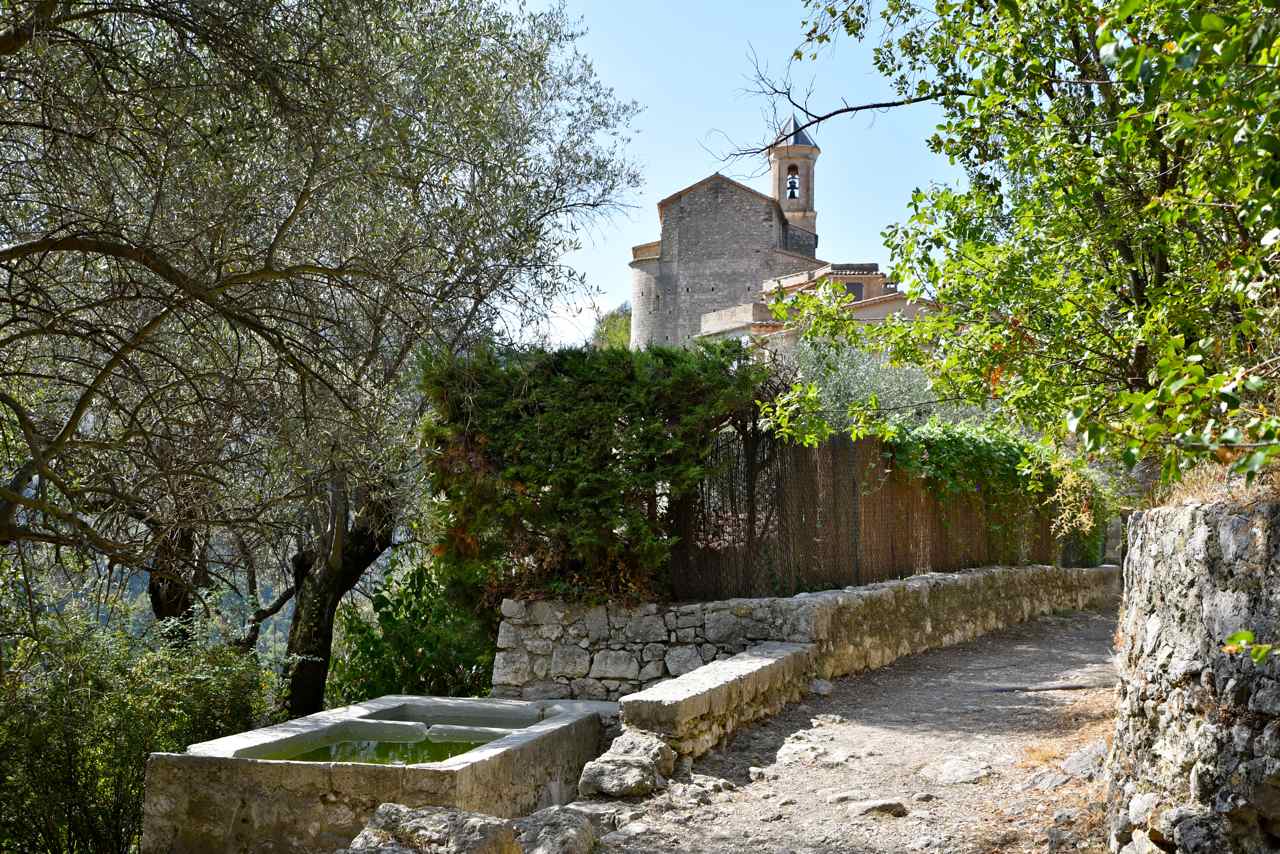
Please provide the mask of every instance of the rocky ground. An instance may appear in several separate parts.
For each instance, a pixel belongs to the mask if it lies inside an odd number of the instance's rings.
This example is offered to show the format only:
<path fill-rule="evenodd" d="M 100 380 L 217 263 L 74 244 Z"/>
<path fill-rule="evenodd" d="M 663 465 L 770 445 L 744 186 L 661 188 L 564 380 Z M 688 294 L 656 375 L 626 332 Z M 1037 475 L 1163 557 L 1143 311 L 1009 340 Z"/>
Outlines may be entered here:
<path fill-rule="evenodd" d="M 1070 612 L 998 632 L 972 643 L 911 657 L 884 669 L 830 683 L 827 696 L 814 695 L 765 723 L 740 732 L 728 747 L 702 758 L 660 793 L 627 806 L 598 850 L 609 852 L 752 852 L 756 854 L 884 854 L 916 851 L 943 854 L 985 854 L 989 852 L 1104 851 L 1100 785 L 1093 779 L 1105 750 L 1114 703 L 1112 651 L 1115 608 L 1097 612 Z"/>

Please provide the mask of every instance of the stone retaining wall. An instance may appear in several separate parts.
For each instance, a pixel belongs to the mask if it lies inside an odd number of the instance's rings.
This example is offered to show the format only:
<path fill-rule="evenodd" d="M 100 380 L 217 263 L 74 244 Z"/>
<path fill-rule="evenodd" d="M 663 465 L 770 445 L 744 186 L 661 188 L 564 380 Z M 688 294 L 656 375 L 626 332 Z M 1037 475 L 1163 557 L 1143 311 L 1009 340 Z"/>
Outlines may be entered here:
<path fill-rule="evenodd" d="M 556 602 L 504 601 L 493 678 L 495 697 L 617 699 L 767 641 L 814 644 L 814 673 L 825 678 L 880 667 L 903 655 L 957 643 L 1054 610 L 1083 607 L 1102 598 L 1119 577 L 1117 567 L 1078 568 L 1026 566 L 985 568 L 953 573 L 930 573 L 903 580 L 782 598 L 738 599 L 695 604 L 585 607 Z"/>
<path fill-rule="evenodd" d="M 1130 516 L 1120 659 L 1121 683 L 1116 732 L 1109 761 L 1111 850 L 1129 853 L 1170 851 L 1192 854 L 1254 854 L 1280 849 L 1280 656 L 1256 666 L 1247 656 L 1223 652 L 1224 639 L 1241 628 L 1255 631 L 1260 642 L 1280 641 L 1280 503 L 1243 508 L 1219 504 L 1155 509 Z"/>
<path fill-rule="evenodd" d="M 704 754 L 738 728 L 755 720 L 777 714 L 787 703 L 797 701 L 806 693 L 813 669 L 814 647 L 809 644 L 766 642 L 729 658 L 623 698 L 620 702 L 623 726 L 657 734 L 680 756 L 698 756 Z"/>

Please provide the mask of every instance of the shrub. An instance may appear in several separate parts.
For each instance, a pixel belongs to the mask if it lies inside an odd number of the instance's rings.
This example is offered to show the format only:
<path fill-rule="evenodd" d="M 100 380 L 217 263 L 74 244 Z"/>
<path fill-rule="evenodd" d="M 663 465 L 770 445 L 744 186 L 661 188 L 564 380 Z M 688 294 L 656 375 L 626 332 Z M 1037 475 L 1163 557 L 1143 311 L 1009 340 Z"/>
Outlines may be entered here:
<path fill-rule="evenodd" d="M 445 574 L 507 593 L 551 592 L 557 595 L 647 597 L 662 594 L 667 559 L 675 541 L 667 511 L 703 479 L 716 431 L 737 414 L 754 411 L 756 391 L 766 373 L 737 342 L 686 350 L 659 348 L 636 352 L 616 348 L 479 352 L 465 359 L 441 359 L 425 364 L 422 385 L 434 413 L 423 429 L 429 480 L 438 497 L 441 530 L 433 550 Z"/>
<path fill-rule="evenodd" d="M 333 657 L 327 688 L 329 705 L 341 705 L 393 693 L 451 696 L 476 696 L 487 692 L 495 648 L 494 627 L 449 593 L 429 565 L 420 562 L 401 572 L 393 573 L 383 588 L 371 598 L 371 609 L 362 609 L 349 601 L 338 611 L 338 650 Z"/>
<path fill-rule="evenodd" d="M 0 642 L 0 763 L 0 851 L 125 852 L 135 850 L 141 831 L 144 773 L 148 753 L 183 751 L 188 745 L 257 726 L 266 708 L 264 674 L 254 659 L 224 646 L 149 641 L 108 629 L 79 614 L 44 618 L 38 636 Z"/>

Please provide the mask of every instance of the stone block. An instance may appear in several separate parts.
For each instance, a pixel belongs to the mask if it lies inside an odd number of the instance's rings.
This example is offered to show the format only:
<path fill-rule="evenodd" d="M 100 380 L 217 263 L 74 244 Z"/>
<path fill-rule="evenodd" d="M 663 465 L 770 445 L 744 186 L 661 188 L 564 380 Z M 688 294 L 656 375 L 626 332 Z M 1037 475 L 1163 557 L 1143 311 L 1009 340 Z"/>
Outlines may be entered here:
<path fill-rule="evenodd" d="M 605 650 L 598 653 L 594 656 L 589 674 L 590 678 L 601 679 L 620 679 L 633 680 L 637 678 L 639 673 L 639 664 L 635 656 L 628 652 L 622 651 Z"/>
<path fill-rule="evenodd" d="M 655 615 L 642 615 L 634 618 L 628 622 L 625 631 L 626 640 L 636 642 L 665 642 L 667 638 L 667 630 L 665 624 L 661 618 Z"/>
<path fill-rule="evenodd" d="M 489 816 L 442 807 L 425 807 L 411 808 L 393 803 L 385 803 L 378 807 L 365 829 L 351 841 L 346 854 L 419 850 L 429 850 L 443 854 L 461 854 L 466 851 L 475 854 L 520 854 L 523 848 L 518 844 L 513 823 Z"/>
<path fill-rule="evenodd" d="M 673 646 L 667 652 L 664 659 L 667 670 L 674 676 L 679 676 L 692 671 L 702 666 L 704 662 L 697 646 Z"/>
<path fill-rule="evenodd" d="M 494 658 L 493 681 L 494 685 L 523 685 L 531 679 L 532 675 L 529 656 L 524 651 L 499 651 Z"/>
<path fill-rule="evenodd" d="M 501 604 L 500 611 L 504 618 L 512 620 L 520 620 L 524 618 L 526 613 L 526 604 L 520 601 L 509 599 L 504 599 Z"/>
<path fill-rule="evenodd" d="M 703 610 L 701 605 L 680 606 L 675 612 L 676 628 L 691 628 L 701 626 L 704 619 L 703 614 Z"/>
<path fill-rule="evenodd" d="M 565 613 L 565 608 L 563 603 L 544 601 L 536 601 L 528 604 L 526 620 L 533 625 L 562 625 Z"/>
<path fill-rule="evenodd" d="M 666 669 L 662 660 L 647 661 L 641 668 L 638 678 L 642 683 L 647 683 L 660 678 L 666 675 Z"/>
<path fill-rule="evenodd" d="M 537 700 L 561 698 L 571 698 L 572 690 L 570 684 L 549 680 L 542 680 L 526 684 L 522 689 L 522 698 L 528 700 Z"/>
<path fill-rule="evenodd" d="M 742 637 L 742 621 L 730 611 L 709 611 L 706 616 L 704 633 L 707 640 L 712 643 L 735 643 L 740 641 Z"/>
<path fill-rule="evenodd" d="M 587 676 L 591 666 L 591 656 L 587 651 L 576 646 L 560 645 L 553 649 L 551 661 L 551 675 L 558 677 L 562 676 L 572 678 Z"/>
<path fill-rule="evenodd" d="M 608 614 L 604 606 L 598 606 L 590 609 L 583 614 L 581 622 L 586 632 L 587 639 L 593 643 L 607 640 L 610 634 Z"/>
<path fill-rule="evenodd" d="M 658 643 L 651 643 L 643 646 L 641 658 L 646 662 L 660 660 L 666 655 L 666 646 Z"/>
<path fill-rule="evenodd" d="M 551 654 L 553 645 L 551 640 L 538 637 L 526 637 L 523 644 L 524 648 L 532 655 L 546 656 Z"/>
<path fill-rule="evenodd" d="M 497 642 L 498 649 L 508 649 L 520 647 L 522 639 L 521 634 L 515 626 L 504 620 L 499 627 Z M 504 600 L 504 603 L 509 602 L 514 600 Z"/>
<path fill-rule="evenodd" d="M 608 689 L 600 681 L 589 678 L 571 680 L 572 697 L 576 699 L 591 700 L 606 700 L 609 695 Z"/>

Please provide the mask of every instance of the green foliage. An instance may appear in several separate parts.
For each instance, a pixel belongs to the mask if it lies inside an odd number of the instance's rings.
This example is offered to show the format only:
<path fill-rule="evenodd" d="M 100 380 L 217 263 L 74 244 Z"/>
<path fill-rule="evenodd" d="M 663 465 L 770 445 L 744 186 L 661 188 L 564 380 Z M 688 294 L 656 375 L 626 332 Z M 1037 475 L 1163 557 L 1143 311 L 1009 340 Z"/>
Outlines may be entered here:
<path fill-rule="evenodd" d="M 339 636 L 327 687 L 328 706 L 348 704 L 387 694 L 416 694 L 446 696 L 477 696 L 487 692 L 495 648 L 494 628 L 475 613 L 474 603 L 457 602 L 427 562 L 420 560 L 392 573 L 383 588 L 372 597 L 371 606 L 367 611 L 348 601 L 338 612 Z"/>
<path fill-rule="evenodd" d="M 921 423 L 934 416 L 950 421 L 983 421 L 987 415 L 983 410 L 947 399 L 919 366 L 894 364 L 882 353 L 843 346 L 840 342 L 810 337 L 798 342 L 792 351 L 780 357 L 796 372 L 798 380 L 816 385 L 821 413 L 835 430 L 856 431 L 867 413 L 874 412 L 881 417 L 901 422 Z"/>
<path fill-rule="evenodd" d="M 631 309 L 629 302 L 622 305 L 606 313 L 598 318 L 591 336 L 591 343 L 594 348 L 615 348 L 626 349 L 630 347 Z"/>
<path fill-rule="evenodd" d="M 896 466 L 927 480 L 944 493 L 983 492 L 1003 496 L 1013 495 L 1042 496 L 1052 491 L 1055 481 L 1043 459 L 1039 448 L 996 428 L 951 424 L 934 419 L 919 425 L 888 424 L 879 435 L 889 450 Z"/>
<path fill-rule="evenodd" d="M 1230 635 L 1226 640 L 1223 651 L 1229 654 L 1247 654 L 1255 663 L 1262 664 L 1273 652 L 1274 644 L 1259 644 L 1255 642 L 1255 634 L 1248 630 L 1240 630 Z"/>
<path fill-rule="evenodd" d="M 703 479 L 715 431 L 737 414 L 754 412 L 756 391 L 765 373 L 740 344 L 728 342 L 690 350 L 657 348 L 638 352 L 618 349 L 479 351 L 465 359 L 437 359 L 424 364 L 422 386 L 433 412 L 423 426 L 426 466 L 442 529 L 433 551 L 445 576 L 500 590 L 542 591 L 562 596 L 649 596 L 662 594 L 661 574 L 675 540 L 667 511 Z"/>
<path fill-rule="evenodd" d="M 955 424 L 934 419 L 918 424 L 884 424 L 877 432 L 896 466 L 927 481 L 945 495 L 981 494 L 988 507 L 996 508 L 994 526 L 1007 529 L 1030 523 L 1042 509 L 1052 513 L 1052 532 L 1063 542 L 1062 558 L 1065 564 L 1094 566 L 1101 562 L 1107 521 L 1115 511 L 1116 502 L 1097 475 L 1080 462 L 1062 459 L 1043 443 L 1034 443 L 994 425 Z"/>
<path fill-rule="evenodd" d="M 254 659 L 224 646 L 175 645 L 145 641 L 103 627 L 83 615 L 69 614 L 41 619 L 38 636 L 0 637 L 0 756 L 0 849 L 8 851 L 123 852 L 134 851 L 141 831 L 144 770 L 149 752 L 181 752 L 190 744 L 258 726 L 266 707 L 264 674 Z"/>
<path fill-rule="evenodd" d="M 797 305 L 818 333 L 884 349 L 897 360 L 915 362 L 975 403 L 993 398 L 1025 427 L 1065 440 L 1073 433 L 1083 450 L 1127 460 L 1159 459 L 1168 478 L 1199 457 L 1216 454 L 1252 477 L 1279 451 L 1280 351 L 1274 331 L 1280 311 L 1275 265 L 1280 234 L 1280 79 L 1280 21 L 1274 1 L 1216 4 L 1212 13 L 1190 0 L 1093 4 L 972 0 L 919 5 L 906 1 L 809 3 L 808 37 L 816 47 L 841 34 L 864 38 L 877 12 L 885 25 L 874 59 L 904 99 L 934 100 L 944 115 L 930 147 L 966 170 L 964 189 L 937 187 L 913 194 L 909 221 L 886 231 L 896 276 L 913 296 L 934 298 L 939 308 L 920 321 L 862 328 L 846 319 L 837 300 L 813 296 Z"/>

